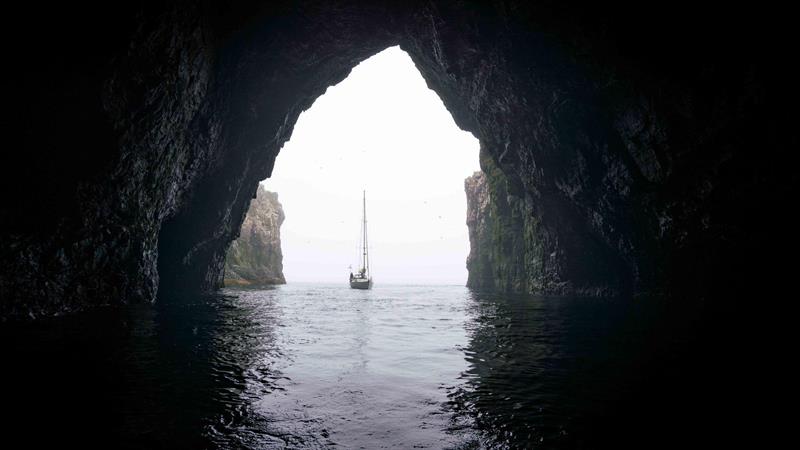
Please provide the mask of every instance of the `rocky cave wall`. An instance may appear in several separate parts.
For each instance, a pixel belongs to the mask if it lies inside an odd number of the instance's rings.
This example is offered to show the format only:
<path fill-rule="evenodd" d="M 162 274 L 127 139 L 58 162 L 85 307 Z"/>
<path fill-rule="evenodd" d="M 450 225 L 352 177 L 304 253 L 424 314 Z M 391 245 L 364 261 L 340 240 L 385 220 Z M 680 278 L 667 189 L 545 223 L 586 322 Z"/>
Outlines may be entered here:
<path fill-rule="evenodd" d="M 258 286 L 280 284 L 286 283 L 283 273 L 282 254 L 280 235 L 280 228 L 285 218 L 282 206 L 278 200 L 278 194 L 267 190 L 260 184 L 255 198 L 251 201 L 238 237 L 231 244 L 226 255 L 223 273 L 223 286 Z"/>
<path fill-rule="evenodd" d="M 541 242 L 530 206 L 520 197 L 509 191 L 507 182 L 490 160 L 482 164 L 482 169 L 465 180 L 465 189 L 467 197 L 467 222 L 470 244 L 470 252 L 467 259 L 468 280 L 467 286 L 474 289 L 509 292 L 542 292 L 544 287 L 542 265 L 543 256 Z M 487 159 L 482 151 L 482 161 Z"/>
<path fill-rule="evenodd" d="M 207 292 L 217 285 L 227 247 L 237 233 L 259 181 L 270 175 L 276 154 L 290 135 L 297 116 L 331 85 L 343 79 L 358 62 L 391 45 L 401 45 L 462 128 L 473 132 L 510 190 L 520 194 L 539 229 L 548 263 L 540 281 L 544 291 L 561 287 L 608 292 L 653 292 L 684 286 L 706 289 L 746 282 L 747 263 L 765 252 L 789 226 L 775 220 L 780 194 L 793 192 L 797 178 L 778 156 L 780 149 L 797 147 L 787 106 L 793 103 L 795 70 L 780 63 L 789 52 L 788 15 L 769 8 L 706 7 L 678 2 L 661 5 L 626 3 L 582 5 L 577 2 L 447 2 L 443 1 L 371 2 L 210 2 L 149 5 L 134 3 L 103 9 L 65 4 L 39 10 L 20 4 L 7 11 L 20 27 L 3 30 L 14 65 L 10 109 L 15 112 L 11 129 L 21 142 L 1 156 L 4 200 L 0 206 L 0 316 L 37 317 L 95 305 L 154 300 L 156 293 Z"/>
<path fill-rule="evenodd" d="M 558 253 L 563 246 L 558 239 L 569 239 L 568 236 L 556 234 L 541 224 L 535 202 L 523 191 L 509 181 L 487 152 L 481 150 L 480 155 L 481 170 L 464 180 L 467 199 L 467 221 L 470 243 L 470 252 L 467 259 L 468 280 L 467 286 L 474 289 L 513 293 L 580 296 L 617 296 L 623 294 L 625 286 L 619 278 L 625 272 L 609 267 L 594 267 L 590 276 L 571 278 L 565 277 L 566 271 L 559 264 Z M 584 257 L 587 263 L 592 264 L 592 256 L 587 252 Z"/>

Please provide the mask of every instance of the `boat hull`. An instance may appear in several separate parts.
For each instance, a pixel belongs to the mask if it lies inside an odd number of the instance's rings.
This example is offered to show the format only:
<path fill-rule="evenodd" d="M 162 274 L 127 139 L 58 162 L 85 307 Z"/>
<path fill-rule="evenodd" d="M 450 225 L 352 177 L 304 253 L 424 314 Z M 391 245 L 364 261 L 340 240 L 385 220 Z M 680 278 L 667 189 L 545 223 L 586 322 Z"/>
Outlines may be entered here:
<path fill-rule="evenodd" d="M 360 289 L 364 290 L 371 289 L 372 285 L 372 280 L 370 279 L 365 280 L 361 279 L 354 279 L 350 281 L 350 287 L 354 289 Z"/>

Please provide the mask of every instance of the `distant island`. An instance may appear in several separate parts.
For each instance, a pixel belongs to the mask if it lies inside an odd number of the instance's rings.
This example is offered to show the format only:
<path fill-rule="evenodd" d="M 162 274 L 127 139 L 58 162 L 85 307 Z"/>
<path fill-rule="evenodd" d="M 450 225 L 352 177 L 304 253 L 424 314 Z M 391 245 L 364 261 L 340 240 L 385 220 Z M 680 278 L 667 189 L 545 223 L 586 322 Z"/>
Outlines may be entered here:
<path fill-rule="evenodd" d="M 259 183 L 256 198 L 252 200 L 238 238 L 231 245 L 226 255 L 224 274 L 224 286 L 256 286 L 282 284 L 286 283 L 282 270 L 282 256 L 280 236 L 280 227 L 285 218 L 282 207 L 278 200 L 278 194 L 266 190 Z"/>

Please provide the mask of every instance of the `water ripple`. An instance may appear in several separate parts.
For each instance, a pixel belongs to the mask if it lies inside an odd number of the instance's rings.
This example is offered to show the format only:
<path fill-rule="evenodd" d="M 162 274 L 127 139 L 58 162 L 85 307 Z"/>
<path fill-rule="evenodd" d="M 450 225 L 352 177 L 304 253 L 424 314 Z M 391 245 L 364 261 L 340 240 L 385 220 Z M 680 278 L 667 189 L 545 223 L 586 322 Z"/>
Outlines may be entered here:
<path fill-rule="evenodd" d="M 599 442 L 616 442 L 621 423 L 632 423 L 642 407 L 643 387 L 654 373 L 670 377 L 681 345 L 689 341 L 682 329 L 668 324 L 669 333 L 651 333 L 660 314 L 638 303 L 475 294 L 462 287 L 378 286 L 370 291 L 357 291 L 338 286 L 297 284 L 262 290 L 226 290 L 215 296 L 167 300 L 154 307 L 133 307 L 2 330 L 4 342 L 11 342 L 7 386 L 17 386 L 28 396 L 11 401 L 20 426 L 38 423 L 43 412 L 34 404 L 47 404 L 47 417 L 59 417 L 58 431 L 65 439 L 86 423 L 96 424 L 95 441 L 117 447 L 243 448 L 583 448 Z M 75 434 L 75 439 L 86 443 L 87 436 Z M 80 366 L 81 373 L 63 370 Z"/>

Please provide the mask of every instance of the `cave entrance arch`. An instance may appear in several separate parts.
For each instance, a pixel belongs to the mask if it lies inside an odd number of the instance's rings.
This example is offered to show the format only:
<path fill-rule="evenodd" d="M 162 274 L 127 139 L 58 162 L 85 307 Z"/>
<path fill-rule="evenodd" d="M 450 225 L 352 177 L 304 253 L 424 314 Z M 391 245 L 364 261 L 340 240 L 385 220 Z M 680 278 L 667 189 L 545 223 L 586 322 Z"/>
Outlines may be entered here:
<path fill-rule="evenodd" d="M 473 133 L 514 189 L 531 202 L 536 236 L 542 247 L 531 255 L 540 262 L 544 292 L 594 291 L 617 287 L 672 290 L 673 280 L 688 281 L 688 288 L 724 289 L 724 313 L 740 308 L 741 289 L 763 295 L 764 280 L 783 280 L 791 265 L 760 263 L 781 260 L 793 222 L 774 218 L 794 191 L 796 170 L 780 156 L 796 146 L 795 114 L 788 113 L 796 95 L 796 69 L 782 62 L 793 53 L 789 22 L 794 16 L 772 8 L 725 8 L 667 3 L 654 12 L 650 3 L 473 1 L 297 2 L 136 2 L 100 12 L 67 4 L 60 8 L 20 5 L 9 13 L 25 30 L 9 29 L 13 122 L 10 135 L 20 138 L 0 164 L 6 200 L 0 207 L 0 316 L 26 318 L 58 314 L 103 304 L 153 300 L 160 282 L 160 292 L 212 290 L 216 285 L 227 244 L 233 238 L 259 181 L 269 176 L 279 148 L 288 139 L 299 113 L 364 59 L 390 46 L 401 45 L 462 128 Z"/>
<path fill-rule="evenodd" d="M 469 239 L 465 222 L 467 208 L 463 180 L 478 170 L 478 142 L 472 135 L 459 129 L 434 92 L 430 91 L 408 55 L 396 47 L 390 47 L 359 64 L 344 81 L 332 87 L 299 117 L 291 139 L 281 148 L 271 177 L 261 183 L 268 190 L 277 192 L 286 215 L 281 234 L 284 273 L 289 281 L 320 281 L 341 283 L 349 264 L 356 265 L 355 250 L 361 217 L 361 190 L 366 188 L 372 258 L 376 276 L 383 283 L 409 283 L 466 284 L 467 278 L 464 263 L 469 252 Z"/>
<path fill-rule="evenodd" d="M 271 175 L 278 151 L 290 137 L 298 117 L 329 87 L 343 80 L 358 63 L 394 45 L 407 52 L 430 88 L 437 93 L 459 127 L 477 136 L 486 155 L 518 197 L 534 205 L 528 227 L 538 246 L 526 255 L 539 281 L 537 290 L 547 293 L 607 293 L 652 276 L 634 241 L 642 236 L 625 227 L 635 209 L 614 206 L 602 212 L 603 223 L 592 223 L 596 208 L 618 201 L 636 187 L 613 186 L 597 175 L 620 161 L 595 150 L 608 145 L 611 125 L 583 80 L 585 74 L 553 43 L 536 37 L 532 29 L 518 27 L 519 35 L 508 35 L 509 26 L 518 26 L 494 10 L 481 7 L 464 15 L 443 6 L 412 8 L 346 6 L 341 9 L 316 4 L 314 14 L 273 16 L 227 37 L 209 79 L 209 91 L 192 123 L 194 151 L 204 155 L 205 166 L 196 167 L 187 159 L 186 167 L 195 171 L 186 191 L 159 229 L 158 268 L 161 291 L 212 290 L 217 286 L 228 244 L 235 237 L 258 183 Z M 495 47 L 499 42 L 518 42 L 530 51 L 517 54 Z M 325 17 L 347 15 L 348 20 L 329 22 Z M 479 40 L 474 34 L 479 28 L 483 34 Z"/>

